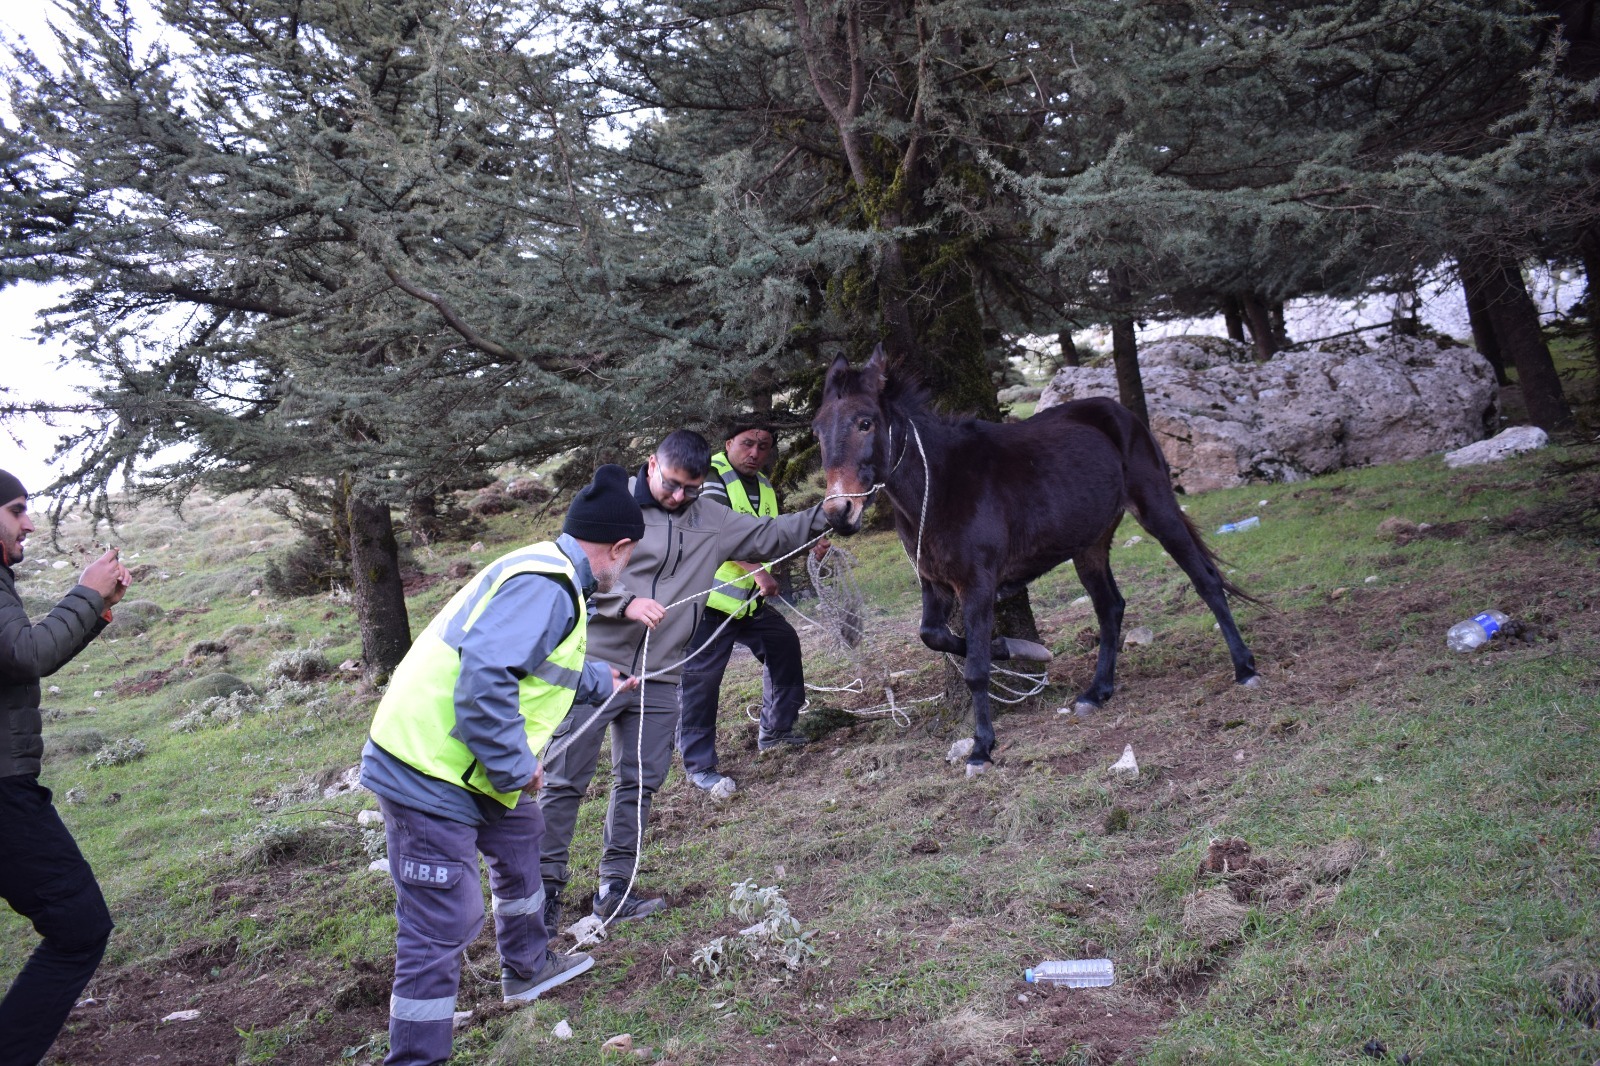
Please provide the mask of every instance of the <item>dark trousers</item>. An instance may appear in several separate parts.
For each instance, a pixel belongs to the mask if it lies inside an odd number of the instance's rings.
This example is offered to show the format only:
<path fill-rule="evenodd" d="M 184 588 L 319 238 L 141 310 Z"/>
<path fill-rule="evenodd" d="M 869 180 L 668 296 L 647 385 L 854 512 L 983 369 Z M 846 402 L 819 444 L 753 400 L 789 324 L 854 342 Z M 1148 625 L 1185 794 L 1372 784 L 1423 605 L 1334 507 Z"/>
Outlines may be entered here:
<path fill-rule="evenodd" d="M 682 669 L 678 745 L 686 771 L 691 774 L 716 768 L 715 736 L 720 687 L 734 644 L 743 644 L 764 666 L 763 702 L 760 719 L 760 733 L 770 736 L 791 731 L 805 701 L 802 654 L 799 636 L 778 610 L 766 604 L 752 614 L 729 623 L 719 634 L 715 631 L 727 616 L 708 608 L 687 648 L 700 649 Z"/>
<path fill-rule="evenodd" d="M 538 798 L 547 826 L 541 863 L 544 881 L 559 892 L 568 882 L 570 849 L 582 801 L 597 770 L 598 757 L 608 730 L 611 738 L 610 760 L 613 780 L 606 817 L 599 874 L 602 883 L 628 880 L 634 874 L 642 826 L 647 824 L 653 795 L 663 785 L 671 763 L 673 731 L 678 715 L 677 685 L 661 681 L 646 681 L 643 690 L 620 694 L 595 718 L 595 705 L 576 704 L 557 728 L 544 755 L 545 785 Z"/>
<path fill-rule="evenodd" d="M 40 785 L 36 776 L 0 777 L 0 896 L 18 913 L 29 920 L 42 938 L 0 1004 L 0 1066 L 33 1066 L 44 1057 L 102 958 L 114 924 L 93 873 L 52 804 L 50 790 Z"/>
<path fill-rule="evenodd" d="M 539 856 L 544 823 L 538 804 L 526 795 L 503 817 L 489 825 L 468 825 L 378 798 L 385 824 L 391 875 L 397 891 L 397 947 L 390 1020 L 389 1066 L 418 1066 L 445 1062 L 451 1055 L 452 1027 L 464 953 L 483 927 L 484 909 L 477 857 L 481 851 L 488 864 L 497 945 L 505 968 L 527 979 L 543 968 L 549 939 L 543 920 L 544 895 L 539 876 Z"/>

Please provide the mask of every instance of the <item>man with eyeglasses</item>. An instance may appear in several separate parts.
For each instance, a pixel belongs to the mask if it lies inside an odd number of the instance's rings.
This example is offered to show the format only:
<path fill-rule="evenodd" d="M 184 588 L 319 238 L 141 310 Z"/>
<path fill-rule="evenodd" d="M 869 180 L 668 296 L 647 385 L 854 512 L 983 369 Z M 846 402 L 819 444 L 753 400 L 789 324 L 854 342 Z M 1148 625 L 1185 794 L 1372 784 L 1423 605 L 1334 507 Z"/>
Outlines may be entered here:
<path fill-rule="evenodd" d="M 569 851 L 581 801 L 595 772 L 605 729 L 611 729 L 613 778 L 593 914 L 609 921 L 632 920 L 666 909 L 666 901 L 630 887 L 653 793 L 663 784 L 671 762 L 679 711 L 678 690 L 685 648 L 702 616 L 719 567 L 727 559 L 772 559 L 792 552 L 829 526 L 820 506 L 776 519 L 744 514 L 700 500 L 711 465 L 710 445 L 698 433 L 679 429 L 666 437 L 630 482 L 644 515 L 645 531 L 617 588 L 594 596 L 588 654 L 643 680 L 641 696 L 618 697 L 597 713 L 594 705 L 575 705 L 554 733 L 545 760 L 545 786 L 538 799 L 546 824 L 541 859 L 547 929 L 559 928 L 561 896 L 568 881 Z"/>

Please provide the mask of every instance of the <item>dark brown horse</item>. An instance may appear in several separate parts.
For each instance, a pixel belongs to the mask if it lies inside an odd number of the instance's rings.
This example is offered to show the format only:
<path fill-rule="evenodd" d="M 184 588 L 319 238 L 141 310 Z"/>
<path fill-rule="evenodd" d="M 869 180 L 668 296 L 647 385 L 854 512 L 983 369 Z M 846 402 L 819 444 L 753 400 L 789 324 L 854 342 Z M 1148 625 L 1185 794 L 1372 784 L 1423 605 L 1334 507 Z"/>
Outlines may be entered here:
<path fill-rule="evenodd" d="M 993 660 L 1048 657 L 1048 651 L 1025 641 L 992 638 L 995 598 L 1008 596 L 1070 557 L 1094 606 L 1101 632 L 1096 672 L 1074 706 L 1080 714 L 1097 708 L 1112 695 L 1124 604 L 1108 564 L 1111 543 L 1124 511 L 1129 511 L 1181 566 L 1217 619 L 1232 658 L 1237 683 L 1256 684 L 1256 666 L 1228 607 L 1227 593 L 1250 598 L 1221 576 L 1214 556 L 1177 502 L 1166 461 L 1150 431 L 1128 409 L 1109 399 L 1075 400 L 1011 425 L 949 418 L 930 412 L 919 389 L 890 379 L 881 345 L 861 371 L 853 370 L 842 356 L 831 366 L 813 428 L 821 446 L 829 497 L 823 507 L 835 531 L 856 533 L 873 487 L 880 485 L 893 506 L 898 534 L 916 564 L 922 591 L 921 639 L 929 648 L 965 657 L 964 677 L 971 691 L 976 725 L 968 774 L 987 768 L 994 741 L 987 688 Z M 966 637 L 952 635 L 946 622 L 959 596 Z"/>

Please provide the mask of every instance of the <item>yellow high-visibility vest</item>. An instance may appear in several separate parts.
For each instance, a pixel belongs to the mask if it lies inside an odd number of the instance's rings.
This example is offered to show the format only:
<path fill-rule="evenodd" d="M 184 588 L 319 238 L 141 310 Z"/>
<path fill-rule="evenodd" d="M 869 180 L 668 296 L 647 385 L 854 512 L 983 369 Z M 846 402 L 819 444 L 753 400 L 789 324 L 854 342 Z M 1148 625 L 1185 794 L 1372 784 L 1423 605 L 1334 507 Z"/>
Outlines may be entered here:
<path fill-rule="evenodd" d="M 708 595 L 707 606 L 738 618 L 752 613 L 757 608 L 755 576 L 729 560 L 721 565 L 715 575 L 718 583 L 732 582 Z M 712 457 L 711 466 L 726 488 L 730 507 L 738 513 L 774 518 L 779 514 L 775 490 L 765 475 L 759 475 L 759 502 L 752 503 L 739 474 L 732 467 L 723 451 Z"/>
<path fill-rule="evenodd" d="M 537 754 L 572 707 L 585 660 L 587 607 L 573 565 L 553 542 L 542 542 L 506 555 L 488 566 L 452 598 L 417 639 L 395 671 L 377 712 L 369 735 L 380 748 L 420 772 L 492 798 L 510 809 L 516 806 L 521 792 L 500 793 L 490 784 L 487 773 L 465 744 L 451 735 L 456 723 L 455 688 L 460 675 L 460 646 L 499 588 L 514 576 L 531 573 L 559 575 L 572 590 L 577 620 L 572 630 L 541 665 L 519 682 L 519 704 L 530 749 Z"/>

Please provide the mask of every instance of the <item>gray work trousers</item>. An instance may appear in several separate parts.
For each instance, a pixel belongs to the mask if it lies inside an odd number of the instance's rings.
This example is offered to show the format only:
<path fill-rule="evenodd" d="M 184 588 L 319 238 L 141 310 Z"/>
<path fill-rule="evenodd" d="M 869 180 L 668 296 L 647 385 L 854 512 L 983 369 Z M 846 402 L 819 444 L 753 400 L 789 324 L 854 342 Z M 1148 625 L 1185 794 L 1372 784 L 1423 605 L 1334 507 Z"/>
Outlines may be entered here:
<path fill-rule="evenodd" d="M 483 928 L 484 908 L 477 858 L 480 851 L 488 862 L 497 945 L 505 968 L 527 979 L 543 968 L 549 939 L 543 923 L 544 895 L 537 868 L 543 821 L 538 806 L 526 796 L 498 822 L 473 827 L 378 797 L 385 824 L 391 875 L 397 892 L 397 950 L 390 1010 L 390 1047 L 385 1066 L 430 1066 L 450 1059 L 453 1020 L 464 952 Z"/>
<path fill-rule="evenodd" d="M 568 881 L 570 849 L 580 803 L 594 775 L 605 731 L 610 729 L 613 782 L 606 819 L 600 870 L 601 883 L 628 880 L 633 873 L 643 825 L 647 824 L 651 797 L 662 786 L 670 766 L 678 714 L 678 684 L 647 680 L 644 685 L 642 714 L 639 691 L 620 694 L 592 721 L 594 705 L 575 705 L 556 730 L 544 757 L 545 783 L 538 800 L 546 824 L 540 871 L 545 884 L 560 890 Z"/>

